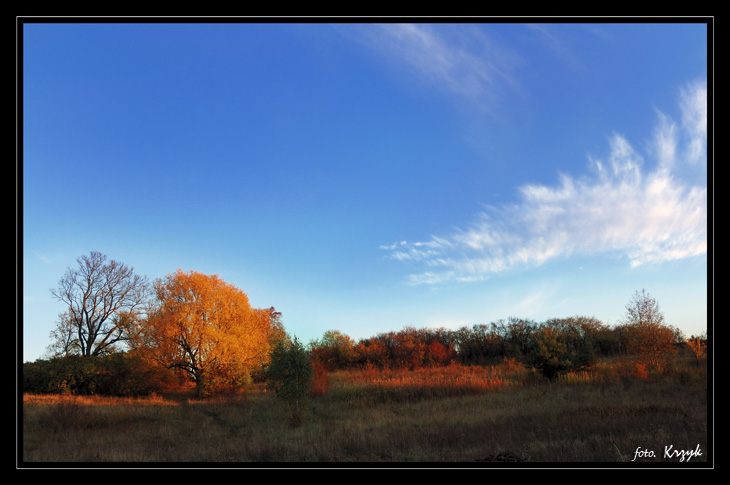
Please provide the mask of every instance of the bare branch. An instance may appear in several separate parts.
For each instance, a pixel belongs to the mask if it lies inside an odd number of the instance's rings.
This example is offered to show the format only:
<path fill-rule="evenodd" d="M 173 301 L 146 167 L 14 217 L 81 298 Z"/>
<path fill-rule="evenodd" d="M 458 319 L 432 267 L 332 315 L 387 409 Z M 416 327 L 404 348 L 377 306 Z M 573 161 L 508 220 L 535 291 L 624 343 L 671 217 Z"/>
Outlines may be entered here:
<path fill-rule="evenodd" d="M 149 285 L 146 278 L 134 274 L 132 268 L 113 260 L 108 262 L 105 255 L 95 251 L 77 259 L 78 268 L 69 268 L 59 283 L 57 288 L 50 290 L 54 297 L 68 306 L 67 310 L 63 313 L 58 327 L 52 336 L 58 342 L 56 346 L 64 352 L 78 353 L 84 356 L 104 354 L 114 350 L 117 343 L 128 340 L 130 327 L 143 316 L 143 309 L 149 297 Z"/>

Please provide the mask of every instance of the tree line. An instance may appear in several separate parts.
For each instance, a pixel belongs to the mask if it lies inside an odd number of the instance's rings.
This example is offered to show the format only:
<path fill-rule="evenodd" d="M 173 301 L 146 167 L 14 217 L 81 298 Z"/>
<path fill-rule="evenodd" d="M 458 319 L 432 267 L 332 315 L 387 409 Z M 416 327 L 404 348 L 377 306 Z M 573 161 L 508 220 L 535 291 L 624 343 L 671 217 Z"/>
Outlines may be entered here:
<path fill-rule="evenodd" d="M 356 341 L 335 329 L 304 346 L 287 334 L 276 308 L 253 309 L 245 293 L 217 276 L 179 270 L 153 282 L 134 274 L 133 269 L 94 251 L 77 259 L 78 267 L 69 268 L 52 294 L 66 305 L 51 335 L 49 358 L 22 365 L 24 392 L 67 392 L 123 395 L 146 394 L 183 378 L 193 382 L 199 395 L 210 395 L 225 388 L 239 386 L 255 380 L 279 380 L 271 387 L 285 394 L 283 362 L 302 368 L 301 354 L 305 351 L 309 365 L 327 371 L 366 366 L 413 369 L 454 364 L 487 365 L 514 358 L 550 379 L 567 372 L 589 368 L 601 357 L 635 354 L 660 371 L 680 344 L 688 347 L 699 362 L 707 347 L 702 337 L 685 338 L 677 328 L 667 325 L 655 299 L 642 289 L 626 306 L 626 318 L 619 325 L 609 326 L 592 317 L 579 316 L 549 319 L 543 322 L 514 318 L 456 329 L 407 327 Z M 312 371 L 300 371 L 311 377 Z"/>
<path fill-rule="evenodd" d="M 312 357 L 328 371 L 370 365 L 379 367 L 415 369 L 456 363 L 466 365 L 496 365 L 507 359 L 514 359 L 537 370 L 550 379 L 562 373 L 586 369 L 596 363 L 599 358 L 626 355 L 639 356 L 659 371 L 679 348 L 699 341 L 699 346 L 706 345 L 701 338 L 685 339 L 681 330 L 663 323 L 663 317 L 655 304 L 655 312 L 635 320 L 628 320 L 616 326 L 609 326 L 592 317 L 579 316 L 549 319 L 544 322 L 515 318 L 455 329 L 406 327 L 402 330 L 382 333 L 356 341 L 336 330 L 327 331 L 321 339 L 311 342 L 309 347 Z M 639 294 L 638 301 L 651 300 L 647 293 Z"/>

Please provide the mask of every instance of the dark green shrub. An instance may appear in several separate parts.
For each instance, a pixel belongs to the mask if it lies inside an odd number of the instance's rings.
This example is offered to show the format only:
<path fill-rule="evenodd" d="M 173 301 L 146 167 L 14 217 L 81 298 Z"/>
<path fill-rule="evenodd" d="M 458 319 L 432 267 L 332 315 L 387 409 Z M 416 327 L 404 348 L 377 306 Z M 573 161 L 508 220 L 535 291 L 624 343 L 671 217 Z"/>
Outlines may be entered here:
<path fill-rule="evenodd" d="M 22 369 L 23 379 L 23 392 L 32 393 L 68 393 L 84 395 L 131 396 L 147 395 L 158 391 L 173 379 L 169 372 L 152 367 L 142 360 L 130 355 L 120 353 L 103 356 L 72 356 L 40 360 L 24 364 Z"/>
<path fill-rule="evenodd" d="M 596 363 L 597 359 L 591 340 L 584 335 L 567 330 L 559 331 L 549 327 L 542 327 L 532 333 L 529 343 L 526 347 L 526 351 L 522 355 L 523 363 L 535 369 L 548 379 L 553 380 L 562 374 L 585 369 Z"/>

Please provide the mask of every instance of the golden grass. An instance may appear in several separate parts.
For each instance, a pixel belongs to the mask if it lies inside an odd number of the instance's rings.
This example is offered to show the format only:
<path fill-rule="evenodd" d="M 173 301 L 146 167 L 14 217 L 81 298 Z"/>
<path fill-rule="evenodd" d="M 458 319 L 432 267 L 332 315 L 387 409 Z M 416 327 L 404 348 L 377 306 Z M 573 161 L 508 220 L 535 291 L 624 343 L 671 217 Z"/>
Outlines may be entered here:
<path fill-rule="evenodd" d="M 619 463 L 630 465 L 662 462 L 660 450 L 667 445 L 686 450 L 699 446 L 705 453 L 691 462 L 707 461 L 707 429 L 706 368 L 685 367 L 644 380 L 633 362 L 602 362 L 591 371 L 565 375 L 553 383 L 544 382 L 513 361 L 490 367 L 453 366 L 410 371 L 372 368 L 331 373 L 328 393 L 312 400 L 311 410 L 300 427 L 290 427 L 285 410 L 262 385 L 252 385 L 244 393 L 197 401 L 188 395 L 150 397 L 141 399 L 24 396 L 22 432 L 22 459 L 25 464 L 70 462 L 87 463 L 177 464 L 224 463 L 272 465 L 279 463 L 444 463 L 470 466 L 503 460 L 519 461 L 524 465 L 534 463 Z M 636 448 L 655 450 L 657 457 L 632 462 Z"/>
<path fill-rule="evenodd" d="M 141 405 L 173 405 L 178 404 L 177 400 L 165 397 L 155 394 L 150 396 L 140 397 L 119 397 L 93 396 L 62 394 L 23 394 L 23 405 L 50 405 L 71 404 L 93 406 L 118 406 Z"/>

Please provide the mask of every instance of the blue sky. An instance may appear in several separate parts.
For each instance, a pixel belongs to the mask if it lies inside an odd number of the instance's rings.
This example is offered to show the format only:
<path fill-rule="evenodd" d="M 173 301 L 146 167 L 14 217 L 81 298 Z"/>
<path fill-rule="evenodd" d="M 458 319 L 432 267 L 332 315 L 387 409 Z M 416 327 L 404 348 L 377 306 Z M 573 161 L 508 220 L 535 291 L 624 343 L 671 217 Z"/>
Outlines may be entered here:
<path fill-rule="evenodd" d="M 646 289 L 659 303 L 667 322 L 691 335 L 708 329 L 708 162 L 707 153 L 708 29 L 704 23 L 416 23 L 305 23 L 204 24 L 29 23 L 22 25 L 22 312 L 24 361 L 41 358 L 62 305 L 49 292 L 78 257 L 97 250 L 154 280 L 180 268 L 215 274 L 246 292 L 255 307 L 277 307 L 288 332 L 306 343 L 333 328 L 357 339 L 409 326 L 458 328 L 515 316 L 537 320 L 578 315 L 594 316 L 610 326 L 620 321 L 635 290 Z"/>

